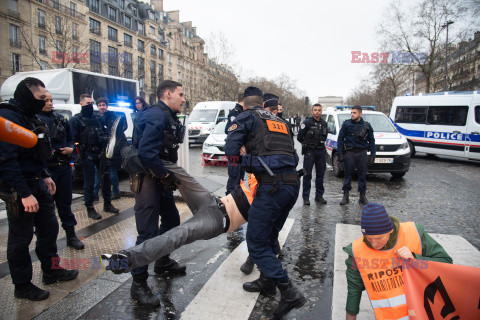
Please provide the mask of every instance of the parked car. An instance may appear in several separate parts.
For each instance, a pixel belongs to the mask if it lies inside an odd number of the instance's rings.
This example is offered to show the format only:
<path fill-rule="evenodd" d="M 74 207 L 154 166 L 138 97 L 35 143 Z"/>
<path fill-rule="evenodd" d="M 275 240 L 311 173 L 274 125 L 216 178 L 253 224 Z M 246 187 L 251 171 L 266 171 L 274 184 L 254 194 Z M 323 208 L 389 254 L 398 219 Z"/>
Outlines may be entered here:
<path fill-rule="evenodd" d="M 207 137 L 203 144 L 202 157 L 202 164 L 227 164 L 228 162 L 227 158 L 224 151 L 224 147 L 227 136 L 225 133 L 225 127 L 227 123 L 226 121 L 222 121 L 216 125 L 213 129 L 212 133 Z"/>

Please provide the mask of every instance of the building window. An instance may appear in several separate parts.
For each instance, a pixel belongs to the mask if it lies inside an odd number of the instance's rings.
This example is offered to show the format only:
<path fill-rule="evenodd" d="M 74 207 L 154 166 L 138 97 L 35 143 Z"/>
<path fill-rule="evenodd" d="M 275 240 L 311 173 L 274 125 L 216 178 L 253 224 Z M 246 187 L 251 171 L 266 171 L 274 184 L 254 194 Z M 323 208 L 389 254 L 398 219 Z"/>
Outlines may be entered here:
<path fill-rule="evenodd" d="M 40 70 L 47 70 L 48 68 L 48 63 L 44 61 L 40 60 L 39 62 Z"/>
<path fill-rule="evenodd" d="M 74 40 L 78 40 L 78 24 L 74 23 L 72 23 L 72 37 Z"/>
<path fill-rule="evenodd" d="M 73 2 L 70 2 L 70 15 L 74 17 L 76 17 L 77 13 L 77 4 Z"/>
<path fill-rule="evenodd" d="M 100 27 L 100 22 L 91 18 L 89 20 L 89 26 L 90 32 L 95 34 L 99 35 L 101 34 Z"/>
<path fill-rule="evenodd" d="M 124 77 L 131 79 L 133 78 L 133 67 L 132 63 L 133 61 L 133 57 L 131 53 L 126 52 L 125 51 L 123 55 L 124 69 Z"/>
<path fill-rule="evenodd" d="M 63 61 L 63 50 L 64 52 L 63 46 L 63 42 L 59 40 L 56 40 L 55 44 L 56 54 L 56 58 L 58 59 L 62 59 Z"/>
<path fill-rule="evenodd" d="M 158 58 L 163 59 L 163 50 L 159 48 L 158 51 Z"/>
<path fill-rule="evenodd" d="M 90 0 L 90 10 L 96 13 L 99 13 L 99 0 Z"/>
<path fill-rule="evenodd" d="M 116 42 L 118 41 L 118 33 L 117 29 L 113 28 L 109 26 L 108 27 L 108 39 Z"/>
<path fill-rule="evenodd" d="M 144 41 L 140 40 L 138 40 L 138 51 L 140 52 L 144 52 Z"/>
<path fill-rule="evenodd" d="M 90 40 L 90 55 L 91 67 L 91 71 L 96 72 L 101 72 L 101 43 L 93 40 Z"/>
<path fill-rule="evenodd" d="M 14 74 L 21 71 L 20 60 L 20 55 L 15 53 L 13 53 L 11 54 L 12 70 L 12 74 Z"/>
<path fill-rule="evenodd" d="M 145 27 L 143 23 L 139 22 L 138 23 L 138 30 L 139 34 L 146 36 L 145 35 Z"/>
<path fill-rule="evenodd" d="M 79 63 L 80 59 L 79 58 L 79 50 L 78 46 L 72 46 L 72 61 L 75 63 Z"/>
<path fill-rule="evenodd" d="M 120 8 L 124 9 L 125 7 L 125 0 L 118 0 Z"/>
<path fill-rule="evenodd" d="M 55 30 L 56 34 L 62 34 L 62 18 L 57 16 L 55 18 Z"/>
<path fill-rule="evenodd" d="M 118 63 L 118 49 L 117 49 L 113 47 L 109 46 L 108 49 L 108 62 L 109 64 L 113 64 L 117 65 Z"/>
<path fill-rule="evenodd" d="M 116 22 L 117 14 L 117 12 L 115 8 L 109 6 L 108 9 L 108 18 L 113 21 Z"/>
<path fill-rule="evenodd" d="M 39 53 L 45 55 L 47 54 L 46 43 L 46 37 L 42 36 L 39 36 Z"/>
<path fill-rule="evenodd" d="M 132 36 L 128 34 L 124 33 L 124 45 L 128 47 L 132 47 Z"/>
<path fill-rule="evenodd" d="M 137 8 L 136 7 L 132 7 L 132 11 L 134 16 L 137 16 Z"/>
<path fill-rule="evenodd" d="M 158 67 L 159 80 L 162 81 L 163 81 L 163 65 L 161 64 L 159 64 Z"/>
<path fill-rule="evenodd" d="M 15 25 L 10 24 L 9 26 L 10 32 L 10 46 L 14 47 L 21 48 L 21 42 L 19 36 L 19 27 Z"/>
<path fill-rule="evenodd" d="M 145 59 L 141 57 L 138 57 L 138 71 L 139 75 L 142 73 L 144 73 Z"/>
<path fill-rule="evenodd" d="M 155 61 L 150 61 L 150 69 L 151 83 L 151 87 L 154 88 L 156 87 L 156 65 Z"/>
<path fill-rule="evenodd" d="M 46 18 L 45 11 L 41 10 L 42 9 L 37 9 L 37 10 L 38 28 L 45 29 L 46 29 Z"/>
<path fill-rule="evenodd" d="M 125 69 L 124 72 L 124 78 L 131 79 L 133 79 L 133 71 L 130 69 Z"/>
<path fill-rule="evenodd" d="M 150 27 L 150 34 L 155 35 L 155 31 L 156 31 L 155 27 L 151 26 Z"/>
<path fill-rule="evenodd" d="M 130 30 L 132 27 L 132 25 L 131 21 L 132 21 L 131 17 L 127 15 L 125 15 L 124 19 L 124 23 L 125 27 L 129 28 Z"/>
<path fill-rule="evenodd" d="M 156 46 L 152 44 L 150 46 L 150 55 L 155 57 L 156 55 Z"/>
<path fill-rule="evenodd" d="M 15 18 L 19 19 L 18 4 L 18 0 L 8 0 L 8 15 Z"/>

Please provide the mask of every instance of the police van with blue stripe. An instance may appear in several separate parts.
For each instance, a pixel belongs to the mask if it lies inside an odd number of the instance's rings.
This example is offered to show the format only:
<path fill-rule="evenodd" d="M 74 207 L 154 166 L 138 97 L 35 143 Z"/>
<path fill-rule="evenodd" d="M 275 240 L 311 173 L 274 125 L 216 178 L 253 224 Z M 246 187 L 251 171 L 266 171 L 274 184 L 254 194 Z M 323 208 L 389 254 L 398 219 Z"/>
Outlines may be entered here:
<path fill-rule="evenodd" d="M 362 117 L 365 121 L 369 122 L 374 131 L 376 150 L 376 155 L 375 162 L 368 166 L 368 173 L 389 173 L 395 178 L 402 178 L 410 168 L 410 149 L 406 138 L 401 134 L 398 131 L 386 115 L 381 112 L 374 111 L 375 107 L 371 106 L 362 106 Z M 326 160 L 333 168 L 334 175 L 338 177 L 342 177 L 344 173 L 342 163 L 338 161 L 337 144 L 339 131 L 344 121 L 351 119 L 351 106 L 338 106 L 334 108 L 330 106 L 322 112 L 322 117 L 327 123 L 328 130 L 329 134 L 325 143 L 327 155 Z"/>
<path fill-rule="evenodd" d="M 412 156 L 418 151 L 430 155 L 441 155 L 480 160 L 480 93 L 476 91 L 468 92 L 443 92 L 426 94 L 414 96 L 395 97 L 390 114 L 390 118 L 399 132 L 403 134 L 408 140 Z"/>

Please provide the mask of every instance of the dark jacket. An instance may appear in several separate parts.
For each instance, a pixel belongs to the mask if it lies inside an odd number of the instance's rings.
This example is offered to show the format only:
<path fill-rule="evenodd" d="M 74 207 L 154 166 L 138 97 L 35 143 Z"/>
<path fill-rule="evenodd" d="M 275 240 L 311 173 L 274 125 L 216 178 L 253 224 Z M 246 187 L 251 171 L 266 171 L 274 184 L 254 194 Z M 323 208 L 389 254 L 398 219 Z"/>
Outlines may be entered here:
<path fill-rule="evenodd" d="M 352 148 L 365 149 L 370 151 L 371 155 L 375 156 L 376 150 L 375 145 L 375 141 L 373 129 L 370 124 L 364 121 L 362 117 L 360 120 L 356 122 L 351 119 L 345 120 L 341 128 L 338 136 L 337 147 L 337 151 L 340 155 L 344 153 L 345 149 Z M 367 136 L 364 140 L 357 136 L 358 132 L 366 125 L 368 132 Z"/>
<path fill-rule="evenodd" d="M 232 124 L 235 118 L 242 112 L 243 112 L 243 107 L 239 104 L 237 103 L 234 108 L 229 112 L 227 122 L 225 129 L 225 133 L 228 134 L 228 129 Z"/>
<path fill-rule="evenodd" d="M 322 124 L 322 128 L 327 128 L 327 124 L 325 120 L 321 118 L 320 119 L 319 121 L 315 120 L 316 119 L 312 116 L 305 119 L 300 128 L 297 135 L 297 139 L 300 143 L 304 143 L 306 134 L 310 129 L 310 128 L 318 123 Z M 325 142 L 327 135 L 323 136 Z"/>

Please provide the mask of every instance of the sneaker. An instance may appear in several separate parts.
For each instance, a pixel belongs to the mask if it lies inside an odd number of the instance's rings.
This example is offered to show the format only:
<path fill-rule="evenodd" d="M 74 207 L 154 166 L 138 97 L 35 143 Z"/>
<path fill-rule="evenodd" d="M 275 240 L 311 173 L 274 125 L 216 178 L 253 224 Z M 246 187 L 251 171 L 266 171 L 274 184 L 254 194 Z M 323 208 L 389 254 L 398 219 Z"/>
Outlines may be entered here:
<path fill-rule="evenodd" d="M 16 285 L 15 286 L 14 295 L 16 298 L 25 299 L 33 301 L 39 301 L 47 299 L 49 296 L 49 291 L 41 289 L 29 282 L 28 284 Z"/>
<path fill-rule="evenodd" d="M 44 284 L 52 284 L 58 282 L 65 281 L 69 281 L 74 279 L 78 276 L 79 272 L 79 271 L 75 269 L 73 270 L 67 270 L 62 268 L 60 269 L 53 269 L 47 272 L 43 272 L 43 275 L 42 280 Z"/>

